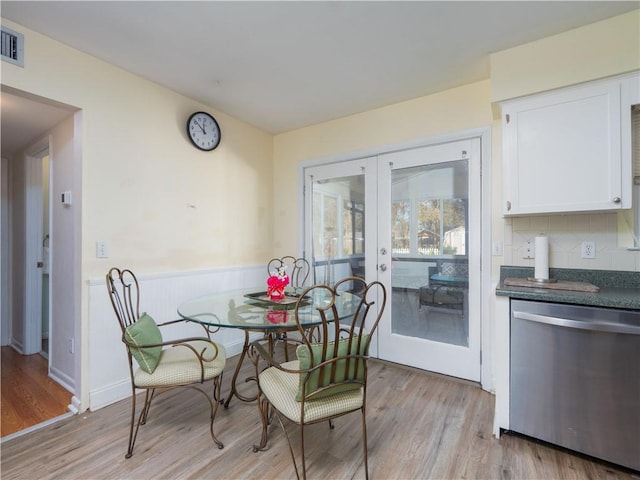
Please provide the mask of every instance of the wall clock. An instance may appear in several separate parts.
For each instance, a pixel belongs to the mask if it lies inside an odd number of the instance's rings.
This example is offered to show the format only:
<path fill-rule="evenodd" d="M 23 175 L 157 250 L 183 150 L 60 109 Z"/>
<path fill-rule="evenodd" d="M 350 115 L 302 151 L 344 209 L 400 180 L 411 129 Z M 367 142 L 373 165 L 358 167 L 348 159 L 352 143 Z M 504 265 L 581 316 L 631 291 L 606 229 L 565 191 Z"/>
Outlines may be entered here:
<path fill-rule="evenodd" d="M 216 120 L 209 114 L 205 112 L 196 112 L 191 115 L 187 121 L 186 127 L 188 136 L 194 146 L 203 151 L 209 151 L 213 150 L 219 145 L 221 138 L 221 133 L 220 128 Z"/>

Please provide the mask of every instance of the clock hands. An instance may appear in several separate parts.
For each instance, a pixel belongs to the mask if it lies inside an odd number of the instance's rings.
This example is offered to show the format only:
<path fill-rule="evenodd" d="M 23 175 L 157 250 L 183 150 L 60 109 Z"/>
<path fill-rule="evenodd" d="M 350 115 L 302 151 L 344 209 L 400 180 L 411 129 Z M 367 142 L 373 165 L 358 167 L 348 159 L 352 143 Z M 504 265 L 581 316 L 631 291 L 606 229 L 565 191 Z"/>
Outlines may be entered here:
<path fill-rule="evenodd" d="M 215 119 L 205 112 L 196 112 L 190 116 L 187 122 L 187 133 L 192 143 L 198 148 L 202 150 L 209 151 L 215 149 L 218 145 L 220 141 L 220 129 Z"/>
<path fill-rule="evenodd" d="M 202 130 L 202 133 L 206 135 L 206 131 L 203 125 L 201 125 L 198 121 L 194 119 L 194 123 Z"/>

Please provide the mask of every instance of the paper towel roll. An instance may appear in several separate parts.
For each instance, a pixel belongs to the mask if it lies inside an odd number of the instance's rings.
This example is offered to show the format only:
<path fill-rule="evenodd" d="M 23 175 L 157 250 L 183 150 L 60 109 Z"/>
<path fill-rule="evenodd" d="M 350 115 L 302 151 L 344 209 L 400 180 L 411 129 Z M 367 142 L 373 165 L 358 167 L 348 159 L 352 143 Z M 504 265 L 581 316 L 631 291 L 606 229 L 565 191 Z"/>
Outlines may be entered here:
<path fill-rule="evenodd" d="M 535 237 L 535 263 L 534 276 L 536 280 L 549 280 L 549 248 L 548 237 L 544 236 Z"/>

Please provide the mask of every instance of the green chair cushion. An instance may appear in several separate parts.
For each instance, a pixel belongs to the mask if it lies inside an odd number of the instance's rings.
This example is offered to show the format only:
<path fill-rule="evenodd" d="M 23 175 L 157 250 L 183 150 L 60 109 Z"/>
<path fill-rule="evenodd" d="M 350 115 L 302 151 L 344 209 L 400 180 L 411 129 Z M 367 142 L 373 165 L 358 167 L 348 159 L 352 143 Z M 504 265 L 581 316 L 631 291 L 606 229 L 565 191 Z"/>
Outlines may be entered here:
<path fill-rule="evenodd" d="M 144 312 L 137 321 L 125 329 L 124 338 L 128 342 L 136 345 L 140 347 L 130 347 L 131 353 L 136 360 L 142 370 L 148 373 L 153 373 L 157 366 L 162 352 L 162 346 L 141 348 L 142 345 L 157 344 L 162 343 L 162 336 L 160 330 L 151 316 Z"/>
<path fill-rule="evenodd" d="M 275 367 L 271 367 L 262 371 L 259 375 L 259 382 L 261 390 L 271 405 L 290 420 L 299 424 L 304 414 L 304 424 L 314 423 L 319 420 L 333 417 L 362 408 L 364 399 L 363 388 L 339 393 L 310 401 L 304 402 L 304 413 L 301 402 L 294 400 L 299 387 L 299 374 L 285 372 Z M 299 370 L 299 360 L 293 360 L 280 366 L 292 370 Z"/>
<path fill-rule="evenodd" d="M 210 342 L 199 340 L 195 340 L 179 344 L 172 347 L 163 349 L 158 365 L 152 374 L 146 372 L 141 368 L 134 373 L 134 383 L 136 387 L 146 388 L 161 387 L 168 387 L 198 383 L 203 377 L 205 382 L 218 376 L 223 372 L 226 361 L 226 352 L 223 345 L 217 344 L 217 356 L 212 361 L 205 361 L 201 364 L 198 358 L 191 349 L 187 348 L 187 344 L 193 347 L 197 352 L 202 353 L 205 359 L 213 358 L 216 353 L 214 345 Z"/>
<path fill-rule="evenodd" d="M 331 384 L 331 365 L 325 368 L 319 369 L 310 374 L 305 386 L 305 380 L 307 373 L 300 373 L 299 386 L 295 401 L 302 401 L 303 394 L 308 395 Z M 335 363 L 336 372 L 333 383 L 338 383 L 350 379 L 364 381 L 364 367 L 363 360 L 348 359 L 349 368 L 347 372 L 347 359 Z M 296 352 L 300 369 L 305 370 L 321 363 L 323 343 L 312 344 L 310 348 L 304 344 L 297 347 Z M 365 347 L 368 341 L 368 333 L 362 336 L 362 341 L 358 352 L 358 337 L 353 338 L 350 351 L 349 351 L 349 338 L 339 340 L 337 356 L 352 355 L 366 355 Z M 346 383 L 313 395 L 314 400 L 341 392 L 361 389 L 361 383 L 350 384 Z M 330 356 L 336 342 L 327 342 L 327 348 Z M 356 376 L 356 364 L 358 367 Z"/>

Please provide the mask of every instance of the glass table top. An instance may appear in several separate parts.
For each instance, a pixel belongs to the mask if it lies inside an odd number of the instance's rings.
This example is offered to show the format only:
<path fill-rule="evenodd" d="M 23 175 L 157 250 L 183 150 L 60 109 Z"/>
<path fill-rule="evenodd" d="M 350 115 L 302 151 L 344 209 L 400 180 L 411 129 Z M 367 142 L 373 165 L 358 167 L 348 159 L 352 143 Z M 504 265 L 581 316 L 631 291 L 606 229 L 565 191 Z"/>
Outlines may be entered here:
<path fill-rule="evenodd" d="M 220 293 L 214 293 L 187 300 L 178 307 L 178 313 L 182 318 L 210 326 L 251 330 L 293 330 L 297 328 L 295 320 L 295 308 L 298 298 L 294 297 L 287 297 L 282 301 L 270 301 L 263 295 L 264 291 L 254 288 Z M 312 305 L 317 305 L 330 302 L 330 295 L 328 291 L 323 289 L 315 289 L 312 293 L 313 297 L 307 296 L 301 300 L 305 304 L 299 311 L 300 323 L 304 326 L 313 326 L 321 323 L 320 315 Z M 351 293 L 341 292 L 336 298 L 337 313 L 340 319 L 348 318 L 354 314 L 359 302 L 359 297 Z"/>

